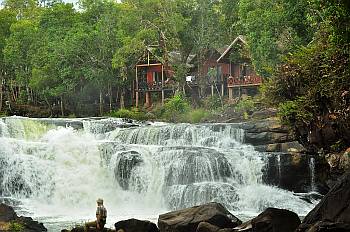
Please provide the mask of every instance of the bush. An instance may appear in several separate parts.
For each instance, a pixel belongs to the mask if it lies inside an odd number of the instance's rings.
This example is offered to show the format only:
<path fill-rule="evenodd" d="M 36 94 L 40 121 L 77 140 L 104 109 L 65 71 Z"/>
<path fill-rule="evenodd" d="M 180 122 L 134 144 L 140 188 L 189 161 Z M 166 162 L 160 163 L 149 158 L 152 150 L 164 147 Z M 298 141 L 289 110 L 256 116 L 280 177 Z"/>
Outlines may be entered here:
<path fill-rule="evenodd" d="M 129 109 L 120 109 L 117 111 L 112 112 L 108 114 L 108 116 L 113 117 L 122 118 L 126 118 L 133 119 L 141 121 L 147 120 L 149 119 L 144 111 L 142 111 L 137 108 L 133 108 Z"/>
<path fill-rule="evenodd" d="M 9 231 L 18 232 L 24 231 L 24 226 L 21 224 L 15 222 L 11 222 L 9 227 Z"/>
<path fill-rule="evenodd" d="M 308 122 L 306 121 L 311 121 L 313 115 L 309 111 L 305 110 L 305 99 L 303 98 L 299 98 L 299 99 L 292 101 L 287 101 L 279 104 L 278 111 L 278 115 L 286 125 L 293 126 L 295 122 L 299 121 Z"/>
<path fill-rule="evenodd" d="M 2 112 L 4 111 L 0 112 L 0 117 L 4 117 L 8 116 L 7 112 Z"/>
<path fill-rule="evenodd" d="M 180 94 L 178 94 L 173 97 L 167 100 L 165 104 L 164 105 L 164 110 L 163 117 L 167 120 L 171 122 L 177 122 L 182 119 L 181 118 L 181 117 L 190 110 L 190 106 L 186 99 Z"/>
<path fill-rule="evenodd" d="M 184 116 L 183 121 L 191 123 L 199 123 L 201 122 L 211 114 L 206 110 L 202 108 L 198 108 L 200 109 L 194 109 L 190 111 L 186 114 Z"/>
<path fill-rule="evenodd" d="M 238 102 L 234 107 L 235 111 L 241 113 L 246 113 L 254 111 L 256 107 L 255 106 L 255 101 L 250 97 L 245 98 L 247 99 L 243 99 Z"/>
<path fill-rule="evenodd" d="M 219 97 L 215 95 L 213 96 L 209 96 L 204 99 L 203 100 L 203 105 L 205 109 L 212 110 L 212 111 L 216 110 L 222 106 L 221 101 Z"/>

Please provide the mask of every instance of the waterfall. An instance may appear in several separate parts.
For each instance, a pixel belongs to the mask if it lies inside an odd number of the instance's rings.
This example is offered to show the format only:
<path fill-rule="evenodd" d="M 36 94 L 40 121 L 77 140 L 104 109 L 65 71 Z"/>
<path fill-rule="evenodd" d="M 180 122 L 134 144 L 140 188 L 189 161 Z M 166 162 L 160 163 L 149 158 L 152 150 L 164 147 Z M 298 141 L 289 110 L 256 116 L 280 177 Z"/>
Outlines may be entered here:
<path fill-rule="evenodd" d="M 314 192 L 318 191 L 317 190 L 315 182 L 315 158 L 313 157 L 311 157 L 309 161 L 310 178 L 311 187 L 311 191 Z"/>
<path fill-rule="evenodd" d="M 263 169 L 267 164 L 267 154 L 256 151 L 253 146 L 244 143 L 244 131 L 239 124 L 177 124 L 155 123 L 151 124 L 131 122 L 119 119 L 35 119 L 15 117 L 0 118 L 0 196 L 20 201 L 25 214 L 41 219 L 51 228 L 60 228 L 56 223 L 71 221 L 72 224 L 94 218 L 95 199 L 103 197 L 110 215 L 108 223 L 115 222 L 116 218 L 123 219 L 134 217 L 144 219 L 155 220 L 160 213 L 213 201 L 220 202 L 235 214 L 249 217 L 258 213 L 266 207 L 278 207 L 292 210 L 304 216 L 314 205 L 306 202 L 291 192 L 267 185 L 262 182 Z"/>
<path fill-rule="evenodd" d="M 279 154 L 277 154 L 277 162 L 278 174 L 279 183 L 280 185 L 280 181 L 282 176 L 282 169 L 281 165 L 282 167 L 281 162 L 281 155 Z"/>

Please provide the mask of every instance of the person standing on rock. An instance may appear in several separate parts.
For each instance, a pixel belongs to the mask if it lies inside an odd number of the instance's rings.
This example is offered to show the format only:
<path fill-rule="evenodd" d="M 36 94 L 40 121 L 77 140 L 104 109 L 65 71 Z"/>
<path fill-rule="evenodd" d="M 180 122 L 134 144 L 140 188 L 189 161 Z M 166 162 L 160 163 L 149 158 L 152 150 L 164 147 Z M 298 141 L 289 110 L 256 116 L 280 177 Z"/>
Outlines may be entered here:
<path fill-rule="evenodd" d="M 85 224 L 85 232 L 88 232 L 91 227 L 97 229 L 97 231 L 101 231 L 103 230 L 106 223 L 107 213 L 107 211 L 103 204 L 103 199 L 99 198 L 98 200 L 97 198 L 97 204 L 96 217 L 96 221 L 89 222 Z"/>

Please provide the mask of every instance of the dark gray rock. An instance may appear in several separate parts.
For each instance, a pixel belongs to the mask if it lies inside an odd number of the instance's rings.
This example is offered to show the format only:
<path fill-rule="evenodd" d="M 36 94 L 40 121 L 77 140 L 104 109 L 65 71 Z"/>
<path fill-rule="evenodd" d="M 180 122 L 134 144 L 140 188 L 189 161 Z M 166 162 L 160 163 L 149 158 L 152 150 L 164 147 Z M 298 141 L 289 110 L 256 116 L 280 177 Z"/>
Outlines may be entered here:
<path fill-rule="evenodd" d="M 203 222 L 207 222 L 211 224 L 220 228 L 232 228 L 242 223 L 241 221 L 233 215 L 225 208 L 221 204 L 212 202 L 202 205 L 184 209 L 175 211 L 160 215 L 158 221 L 158 226 L 161 232 L 196 232 L 199 223 Z"/>
<path fill-rule="evenodd" d="M 125 232 L 159 232 L 159 230 L 157 226 L 153 223 L 149 221 L 138 220 L 136 219 L 127 219 L 129 220 L 120 221 L 116 223 L 115 224 L 115 231 L 122 230 Z"/>
<path fill-rule="evenodd" d="M 22 232 L 44 232 L 48 230 L 43 226 L 43 224 L 33 220 L 32 218 L 28 217 L 18 217 L 13 208 L 5 204 L 0 204 L 0 223 L 13 223 L 20 224 L 23 228 Z"/>
<path fill-rule="evenodd" d="M 251 118 L 256 119 L 264 119 L 274 117 L 278 116 L 277 115 L 277 110 L 272 108 L 267 108 L 269 109 L 263 109 L 252 113 Z"/>
<path fill-rule="evenodd" d="M 254 146 L 259 145 L 269 144 L 280 143 L 290 142 L 294 141 L 294 137 L 291 135 L 287 133 L 275 132 L 260 132 L 256 133 L 248 132 L 244 134 L 246 135 L 245 136 L 244 141 L 247 143 L 254 145 Z"/>
<path fill-rule="evenodd" d="M 293 232 L 297 229 L 300 224 L 300 220 L 297 214 L 293 212 L 283 209 L 272 208 L 268 208 L 256 217 L 249 221 L 235 228 L 234 227 L 235 231 L 254 232 Z"/>
<path fill-rule="evenodd" d="M 281 188 L 300 193 L 304 192 L 308 192 L 317 190 L 322 194 L 326 194 L 329 189 L 327 188 L 325 184 L 327 177 L 328 169 L 328 165 L 323 157 L 315 156 L 309 156 L 304 154 L 296 153 L 286 153 L 282 154 L 267 154 L 268 164 L 264 167 L 263 174 L 263 179 L 264 183 L 271 185 L 277 186 Z M 316 189 L 311 189 L 313 185 Z M 314 183 L 311 183 L 313 179 Z"/>
<path fill-rule="evenodd" d="M 16 213 L 15 212 L 13 208 L 5 204 L 0 204 L 0 221 L 3 222 L 8 222 L 14 220 L 16 220 L 18 218 Z"/>
<path fill-rule="evenodd" d="M 345 227 L 350 224 L 350 172 L 344 174 L 341 178 L 335 185 L 324 197 L 314 209 L 304 218 L 302 226 L 299 227 L 298 231 L 302 232 L 307 231 L 313 227 L 322 228 L 316 224 L 321 222 L 334 223 L 338 223 L 338 227 L 341 224 L 345 225 Z M 333 226 L 336 224 L 330 224 L 327 226 Z M 329 230 L 323 229 L 322 231 L 327 231 Z M 317 229 L 313 231 L 318 231 Z M 332 229 L 328 231 L 333 231 Z"/>
<path fill-rule="evenodd" d="M 304 229 L 302 224 L 298 229 L 297 232 L 301 231 L 312 232 L 349 232 L 350 230 L 350 224 L 339 223 L 325 222 L 318 222 L 311 226 L 312 227 L 306 226 Z"/>
<path fill-rule="evenodd" d="M 196 232 L 216 232 L 220 230 L 220 228 L 211 224 L 207 222 L 200 222 L 198 226 Z"/>
<path fill-rule="evenodd" d="M 15 222 L 19 224 L 23 225 L 24 229 L 23 232 L 44 232 L 48 230 L 43 226 L 43 224 L 33 220 L 31 217 L 20 217 L 13 222 Z"/>

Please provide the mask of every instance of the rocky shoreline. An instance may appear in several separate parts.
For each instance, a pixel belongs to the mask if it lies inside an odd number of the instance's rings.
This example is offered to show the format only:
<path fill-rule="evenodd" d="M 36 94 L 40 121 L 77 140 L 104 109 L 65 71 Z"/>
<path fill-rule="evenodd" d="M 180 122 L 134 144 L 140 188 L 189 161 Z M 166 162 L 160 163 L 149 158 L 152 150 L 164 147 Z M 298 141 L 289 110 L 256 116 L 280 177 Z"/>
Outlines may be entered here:
<path fill-rule="evenodd" d="M 350 231 L 350 172 L 343 175 L 330 191 L 326 194 L 315 208 L 301 221 L 296 213 L 283 209 L 271 208 L 265 209 L 261 214 L 249 221 L 242 223 L 242 221 L 233 215 L 224 207 L 220 204 L 214 202 L 166 213 L 159 216 L 158 226 L 151 222 L 132 219 L 121 221 L 115 223 L 115 229 L 105 229 L 106 232 L 112 231 L 121 232 L 243 232 L 342 232 Z M 12 208 L 4 204 L 0 204 L 0 231 L 44 232 L 48 230 L 42 224 L 35 221 L 28 217 L 18 217 Z M 62 232 L 84 232 L 84 227 L 77 227 L 69 230 L 62 230 Z"/>
<path fill-rule="evenodd" d="M 0 231 L 23 232 L 44 232 L 48 230 L 43 226 L 43 224 L 33 220 L 31 217 L 22 217 L 24 216 L 19 217 L 15 212 L 13 208 L 7 205 L 2 203 L 1 205 L 0 203 Z"/>

